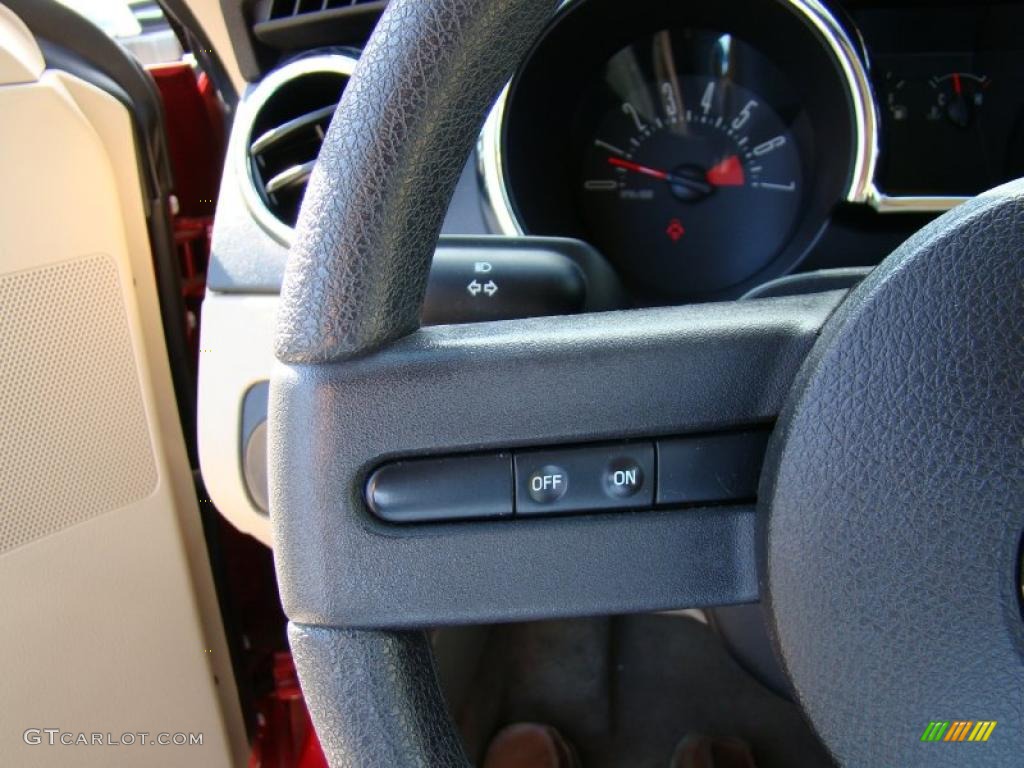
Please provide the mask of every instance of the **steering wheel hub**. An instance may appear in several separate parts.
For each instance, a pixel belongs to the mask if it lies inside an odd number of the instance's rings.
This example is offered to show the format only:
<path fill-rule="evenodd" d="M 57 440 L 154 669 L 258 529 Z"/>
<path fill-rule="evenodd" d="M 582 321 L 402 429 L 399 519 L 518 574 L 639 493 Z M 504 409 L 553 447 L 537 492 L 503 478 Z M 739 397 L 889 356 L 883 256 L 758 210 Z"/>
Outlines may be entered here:
<path fill-rule="evenodd" d="M 965 765 L 968 742 L 945 750 L 921 739 L 931 720 L 1004 722 L 985 745 L 985 765 L 1012 765 L 1024 749 L 1021 713 L 1024 684 L 1024 627 L 1020 620 L 1019 546 L 1024 515 L 1024 183 L 1017 182 L 970 202 L 924 229 L 893 254 L 833 315 L 802 369 L 776 429 L 763 478 L 762 574 L 779 648 L 796 691 L 813 723 L 843 765 Z"/>

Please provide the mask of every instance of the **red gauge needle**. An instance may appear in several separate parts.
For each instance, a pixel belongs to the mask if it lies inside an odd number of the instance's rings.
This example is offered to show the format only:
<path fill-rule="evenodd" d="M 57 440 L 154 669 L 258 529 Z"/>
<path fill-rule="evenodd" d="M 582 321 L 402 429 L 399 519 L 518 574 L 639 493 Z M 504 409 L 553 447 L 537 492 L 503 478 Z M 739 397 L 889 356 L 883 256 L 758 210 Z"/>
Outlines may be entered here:
<path fill-rule="evenodd" d="M 729 155 L 706 172 L 705 177 L 706 182 L 714 186 L 742 186 L 745 182 L 743 167 L 737 155 Z M 694 180 L 626 160 L 616 157 L 608 157 L 607 161 L 610 165 L 654 178 L 659 180 L 689 184 L 693 184 Z"/>
<path fill-rule="evenodd" d="M 615 157 L 610 157 L 606 159 L 610 165 L 632 171 L 661 180 L 669 180 L 669 175 L 667 172 Z"/>
<path fill-rule="evenodd" d="M 960 77 L 959 73 L 953 73 L 953 81 L 954 91 L 957 96 L 962 95 L 962 86 Z"/>

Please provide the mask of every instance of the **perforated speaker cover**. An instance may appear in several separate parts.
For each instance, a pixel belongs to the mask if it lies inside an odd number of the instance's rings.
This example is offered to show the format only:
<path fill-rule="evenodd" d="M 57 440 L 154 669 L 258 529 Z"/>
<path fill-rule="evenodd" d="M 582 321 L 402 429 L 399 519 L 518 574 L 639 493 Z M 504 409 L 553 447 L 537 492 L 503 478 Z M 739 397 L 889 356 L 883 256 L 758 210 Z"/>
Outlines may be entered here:
<path fill-rule="evenodd" d="M 0 554 L 146 496 L 156 487 L 157 474 L 116 266 L 111 258 L 101 255 L 0 276 L 0 478 Z"/>

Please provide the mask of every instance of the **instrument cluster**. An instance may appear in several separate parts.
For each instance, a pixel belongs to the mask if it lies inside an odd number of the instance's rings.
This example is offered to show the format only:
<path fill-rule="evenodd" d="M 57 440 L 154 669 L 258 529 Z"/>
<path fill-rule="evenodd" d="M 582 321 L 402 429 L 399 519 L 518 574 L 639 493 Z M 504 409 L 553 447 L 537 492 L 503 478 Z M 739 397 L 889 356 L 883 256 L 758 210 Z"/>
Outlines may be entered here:
<path fill-rule="evenodd" d="M 577 0 L 566 3 L 505 91 L 484 129 L 481 147 L 482 174 L 494 223 L 503 232 L 580 237 L 602 252 L 642 303 L 729 299 L 795 268 L 820 239 L 838 205 L 864 205 L 881 212 L 939 212 L 989 187 L 1024 173 L 1024 3 L 979 3 L 933 8 L 917 3 L 860 2 L 832 8 L 810 0 L 722 0 L 712 3 L 666 3 L 655 0 Z"/>

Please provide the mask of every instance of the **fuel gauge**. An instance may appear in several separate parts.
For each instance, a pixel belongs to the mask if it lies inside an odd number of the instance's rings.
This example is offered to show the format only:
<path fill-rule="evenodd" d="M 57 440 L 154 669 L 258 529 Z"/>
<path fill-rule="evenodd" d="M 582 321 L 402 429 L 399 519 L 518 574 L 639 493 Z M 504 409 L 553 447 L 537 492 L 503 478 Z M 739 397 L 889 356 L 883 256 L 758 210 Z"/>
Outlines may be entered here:
<path fill-rule="evenodd" d="M 946 121 L 961 128 L 969 127 L 984 104 L 984 93 L 990 84 L 989 78 L 968 72 L 952 72 L 930 79 L 929 84 L 934 92 L 934 97 L 926 117 L 930 121 Z"/>
<path fill-rule="evenodd" d="M 885 106 L 893 121 L 900 122 L 905 122 L 911 115 L 908 96 L 910 91 L 907 80 L 890 70 L 885 73 L 883 85 L 885 96 Z"/>

